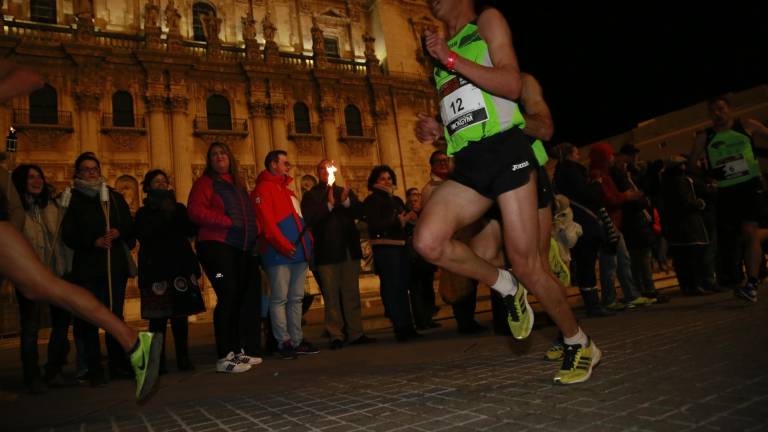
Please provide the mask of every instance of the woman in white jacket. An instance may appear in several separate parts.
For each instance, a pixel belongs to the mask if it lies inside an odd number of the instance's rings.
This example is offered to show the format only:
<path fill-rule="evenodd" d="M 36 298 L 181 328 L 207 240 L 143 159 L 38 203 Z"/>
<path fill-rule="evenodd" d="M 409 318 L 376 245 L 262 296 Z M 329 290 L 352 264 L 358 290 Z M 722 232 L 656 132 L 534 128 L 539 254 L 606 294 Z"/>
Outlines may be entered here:
<path fill-rule="evenodd" d="M 59 229 L 66 207 L 66 193 L 58 201 L 53 198 L 53 187 L 46 182 L 42 169 L 37 165 L 25 164 L 19 166 L 13 171 L 12 180 L 18 192 L 25 212 L 24 235 L 30 242 L 41 261 L 58 277 L 62 277 L 70 270 L 72 253 L 62 242 L 59 235 Z M 40 311 L 45 304 L 31 301 L 17 291 L 21 325 L 21 354 L 25 384 L 33 394 L 46 392 L 46 384 L 58 380 L 69 351 L 69 345 L 67 334 L 71 318 L 69 312 L 54 306 L 50 306 L 51 332 L 48 347 L 48 361 L 45 365 L 45 371 L 42 378 L 38 364 L 37 340 L 40 323 Z"/>

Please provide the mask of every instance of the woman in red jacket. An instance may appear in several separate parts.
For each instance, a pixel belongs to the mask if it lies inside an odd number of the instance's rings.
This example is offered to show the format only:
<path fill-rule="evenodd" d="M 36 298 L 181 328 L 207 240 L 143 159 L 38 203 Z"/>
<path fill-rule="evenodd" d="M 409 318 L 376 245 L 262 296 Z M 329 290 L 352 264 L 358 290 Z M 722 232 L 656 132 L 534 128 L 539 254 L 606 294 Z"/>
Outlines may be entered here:
<path fill-rule="evenodd" d="M 258 353 L 260 346 L 260 275 L 253 251 L 258 233 L 258 229 L 254 210 L 244 186 L 238 176 L 237 166 L 233 153 L 224 143 L 214 143 L 208 148 L 205 172 L 195 182 L 189 195 L 188 210 L 191 221 L 198 226 L 197 247 L 198 257 L 217 296 L 217 304 L 214 311 L 214 325 L 217 353 L 217 371 L 227 373 L 245 372 L 262 361 L 259 357 L 245 355 Z M 248 329 L 244 347 L 240 335 L 241 318 L 250 320 L 242 327 Z"/>

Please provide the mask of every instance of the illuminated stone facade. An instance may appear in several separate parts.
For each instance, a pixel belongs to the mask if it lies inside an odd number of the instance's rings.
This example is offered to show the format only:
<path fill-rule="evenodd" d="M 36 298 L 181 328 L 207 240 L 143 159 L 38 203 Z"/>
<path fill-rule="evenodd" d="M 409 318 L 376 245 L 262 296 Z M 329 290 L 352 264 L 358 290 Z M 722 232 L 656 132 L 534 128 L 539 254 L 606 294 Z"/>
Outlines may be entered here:
<path fill-rule="evenodd" d="M 301 194 L 301 177 L 315 174 L 315 164 L 324 157 L 338 161 L 342 180 L 362 197 L 367 196 L 366 180 L 373 165 L 385 163 L 396 169 L 400 197 L 407 187 L 422 186 L 428 179 L 428 155 L 436 148 L 418 143 L 412 134 L 417 112 L 435 113 L 435 93 L 429 81 L 429 63 L 423 54 L 419 36 L 426 26 L 437 26 L 424 0 L 0 0 L 3 16 L 0 38 L 1 56 L 41 72 L 48 86 L 33 95 L 15 98 L 0 107 L 0 131 L 12 125 L 19 130 L 17 163 L 34 162 L 42 166 L 49 180 L 60 189 L 72 180 L 74 159 L 83 151 L 94 151 L 102 161 L 103 173 L 111 184 L 124 194 L 134 211 L 142 204 L 139 184 L 147 170 L 160 167 L 169 173 L 182 203 L 204 166 L 208 144 L 222 141 L 233 148 L 245 180 L 251 188 L 269 150 L 286 149 L 293 164 L 296 191 Z"/>

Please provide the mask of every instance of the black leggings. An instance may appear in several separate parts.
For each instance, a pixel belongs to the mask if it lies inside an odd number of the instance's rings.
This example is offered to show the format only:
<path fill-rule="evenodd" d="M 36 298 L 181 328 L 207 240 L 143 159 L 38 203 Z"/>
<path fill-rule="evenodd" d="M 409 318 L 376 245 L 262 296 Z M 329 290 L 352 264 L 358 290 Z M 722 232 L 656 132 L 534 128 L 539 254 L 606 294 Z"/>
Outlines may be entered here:
<path fill-rule="evenodd" d="M 174 341 L 177 363 L 179 363 L 180 359 L 187 360 L 189 356 L 188 349 L 188 316 L 167 318 L 154 318 L 149 320 L 149 331 L 157 333 L 162 333 L 165 337 L 167 326 L 167 321 L 170 320 Z M 164 343 L 162 354 L 161 366 L 165 364 L 165 355 L 166 351 Z M 166 337 L 163 341 L 167 341 Z"/>
<path fill-rule="evenodd" d="M 256 354 L 260 352 L 261 302 L 261 288 L 258 258 L 253 256 L 250 251 L 241 251 L 224 243 L 209 241 L 197 242 L 197 254 L 207 277 L 210 281 L 217 296 L 217 304 L 214 311 L 214 329 L 218 359 L 225 358 L 229 352 L 239 352 L 242 347 L 249 354 Z"/>

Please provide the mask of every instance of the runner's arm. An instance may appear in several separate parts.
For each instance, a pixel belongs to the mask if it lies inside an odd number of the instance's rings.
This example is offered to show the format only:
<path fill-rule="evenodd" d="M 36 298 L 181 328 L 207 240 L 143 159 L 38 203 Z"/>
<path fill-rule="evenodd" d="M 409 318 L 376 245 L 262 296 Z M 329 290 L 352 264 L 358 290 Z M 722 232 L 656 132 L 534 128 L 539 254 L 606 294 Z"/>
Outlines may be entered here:
<path fill-rule="evenodd" d="M 520 72 L 515 52 L 512 43 L 512 35 L 505 19 L 497 9 L 489 8 L 482 12 L 478 19 L 478 30 L 482 38 L 486 41 L 493 67 L 488 67 L 480 65 L 470 60 L 457 56 L 454 66 L 454 71 L 458 74 L 463 76 L 476 85 L 490 93 L 511 100 L 516 100 L 520 97 L 521 87 Z M 446 63 L 451 52 L 443 37 L 426 30 L 427 42 L 427 47 L 431 55 L 443 64 Z"/>
<path fill-rule="evenodd" d="M 525 119 L 526 123 L 523 132 L 527 135 L 545 141 L 551 140 L 554 130 L 550 111 L 543 97 L 543 92 L 541 87 L 537 80 L 530 74 L 523 73 L 521 77 L 522 83 L 521 97 L 520 101 L 525 111 Z"/>

